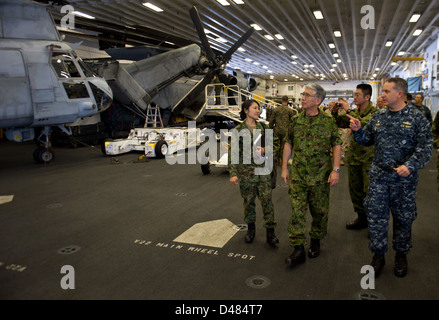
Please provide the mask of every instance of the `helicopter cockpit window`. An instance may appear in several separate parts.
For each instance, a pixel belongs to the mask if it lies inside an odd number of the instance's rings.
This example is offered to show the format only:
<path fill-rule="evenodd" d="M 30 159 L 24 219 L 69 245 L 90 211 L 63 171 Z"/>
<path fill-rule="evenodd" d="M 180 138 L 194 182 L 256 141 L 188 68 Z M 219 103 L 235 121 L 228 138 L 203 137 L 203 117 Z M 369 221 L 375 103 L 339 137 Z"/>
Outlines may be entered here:
<path fill-rule="evenodd" d="M 81 76 L 76 66 L 72 57 L 67 53 L 58 53 L 54 52 L 52 56 L 51 62 L 53 67 L 59 78 L 80 78 Z"/>
<path fill-rule="evenodd" d="M 69 83 L 63 82 L 63 85 L 66 92 L 70 100 L 71 99 L 77 99 L 86 98 L 90 97 L 88 91 L 84 82 L 73 83 Z"/>
<path fill-rule="evenodd" d="M 80 58 L 77 60 L 86 78 L 87 77 L 95 77 L 95 74 L 91 70 L 87 64 L 81 59 Z"/>

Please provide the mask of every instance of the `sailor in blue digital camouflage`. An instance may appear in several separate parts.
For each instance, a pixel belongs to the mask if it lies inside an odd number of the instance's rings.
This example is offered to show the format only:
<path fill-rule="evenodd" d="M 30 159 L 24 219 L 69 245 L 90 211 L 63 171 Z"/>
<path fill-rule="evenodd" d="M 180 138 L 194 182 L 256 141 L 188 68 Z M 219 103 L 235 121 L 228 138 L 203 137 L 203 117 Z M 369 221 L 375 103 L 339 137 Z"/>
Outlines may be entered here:
<path fill-rule="evenodd" d="M 354 138 L 361 145 L 375 145 L 374 158 L 370 168 L 370 181 L 368 194 L 364 202 L 368 221 L 370 239 L 369 248 L 374 254 L 371 265 L 375 270 L 375 276 L 379 275 L 385 264 L 384 254 L 388 251 L 388 227 L 390 211 L 393 217 L 393 248 L 396 252 L 394 272 L 397 277 L 404 277 L 407 273 L 407 255 L 412 247 L 412 224 L 417 216 L 416 200 L 417 194 L 417 186 L 419 178 L 418 171 L 428 163 L 431 157 L 433 140 L 430 126 L 428 121 L 422 113 L 414 107 L 406 104 L 404 100 L 407 93 L 407 82 L 400 78 L 390 78 L 384 83 L 382 97 L 387 108 L 377 111 L 367 125 L 363 129 L 359 120 L 351 117 L 351 127 L 354 132 Z"/>

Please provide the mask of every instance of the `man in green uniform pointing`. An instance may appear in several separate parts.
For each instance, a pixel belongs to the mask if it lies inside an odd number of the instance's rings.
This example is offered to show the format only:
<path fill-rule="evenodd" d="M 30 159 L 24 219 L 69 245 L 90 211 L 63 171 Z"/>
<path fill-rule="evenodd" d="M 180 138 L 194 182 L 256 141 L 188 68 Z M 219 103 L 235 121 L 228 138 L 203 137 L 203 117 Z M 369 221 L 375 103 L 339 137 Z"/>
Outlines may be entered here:
<path fill-rule="evenodd" d="M 282 177 L 285 183 L 289 183 L 289 193 L 292 209 L 288 230 L 290 247 L 294 247 L 294 252 L 285 260 L 290 266 L 305 262 L 306 257 L 304 249 L 306 242 L 305 234 L 306 230 L 306 221 L 305 217 L 308 205 L 313 219 L 310 232 L 311 242 L 308 255 L 311 259 L 318 256 L 320 252 L 320 241 L 326 235 L 328 219 L 330 186 L 335 186 L 339 181 L 339 173 L 341 149 L 341 141 L 336 124 L 331 116 L 319 110 L 319 106 L 325 99 L 325 91 L 319 84 L 308 84 L 302 94 L 302 106 L 304 111 L 292 118 L 287 134 L 283 152 Z M 294 155 L 292 164 L 289 171 L 287 165 L 293 151 Z M 333 165 L 330 155 L 333 151 Z"/>
<path fill-rule="evenodd" d="M 357 143 L 352 136 L 347 155 L 348 178 L 350 195 L 354 210 L 357 214 L 357 218 L 352 222 L 346 224 L 346 229 L 360 229 L 367 228 L 367 218 L 363 203 L 368 191 L 369 181 L 369 171 L 374 155 L 374 146 L 363 146 Z M 345 113 L 361 121 L 362 128 L 369 122 L 373 115 L 377 110 L 372 104 L 370 100 L 372 93 L 372 87 L 368 84 L 359 84 L 354 93 L 354 103 L 359 107 L 350 111 L 348 102 L 343 99 L 339 101 L 340 106 L 337 106 L 335 102 L 331 102 L 329 106 L 332 110 L 332 114 L 338 127 L 341 128 L 349 128 L 350 124 L 350 119 L 348 116 L 339 114 L 337 110 L 342 109 L 347 112 Z"/>

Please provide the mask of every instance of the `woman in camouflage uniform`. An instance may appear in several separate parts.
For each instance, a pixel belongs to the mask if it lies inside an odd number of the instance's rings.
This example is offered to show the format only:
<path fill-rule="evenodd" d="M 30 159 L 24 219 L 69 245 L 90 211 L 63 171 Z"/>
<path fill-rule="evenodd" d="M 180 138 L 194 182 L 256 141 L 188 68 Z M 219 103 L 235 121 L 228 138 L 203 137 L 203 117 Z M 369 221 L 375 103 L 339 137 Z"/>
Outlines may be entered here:
<path fill-rule="evenodd" d="M 260 107 L 258 102 L 254 100 L 247 100 L 242 104 L 241 118 L 245 120 L 233 129 L 229 159 L 230 183 L 237 186 L 239 182 L 241 196 L 244 200 L 244 219 L 248 226 L 248 231 L 245 240 L 248 243 L 253 242 L 255 235 L 255 223 L 256 219 L 255 202 L 257 196 L 261 202 L 264 215 L 264 226 L 267 231 L 267 243 L 274 245 L 280 242 L 273 231 L 276 226 L 274 218 L 274 209 L 272 201 L 271 177 L 268 171 L 264 174 L 256 174 L 255 170 L 263 165 L 256 164 L 254 160 L 254 153 L 257 156 L 264 156 L 266 151 L 273 146 L 264 145 L 265 139 L 261 138 L 262 143 L 261 147 L 254 148 L 250 147 L 244 149 L 246 140 L 250 142 L 247 146 L 253 146 L 255 139 L 253 134 L 263 134 L 268 129 L 263 123 L 257 122 L 260 114 Z M 233 161 L 233 152 L 239 156 L 239 161 Z"/>

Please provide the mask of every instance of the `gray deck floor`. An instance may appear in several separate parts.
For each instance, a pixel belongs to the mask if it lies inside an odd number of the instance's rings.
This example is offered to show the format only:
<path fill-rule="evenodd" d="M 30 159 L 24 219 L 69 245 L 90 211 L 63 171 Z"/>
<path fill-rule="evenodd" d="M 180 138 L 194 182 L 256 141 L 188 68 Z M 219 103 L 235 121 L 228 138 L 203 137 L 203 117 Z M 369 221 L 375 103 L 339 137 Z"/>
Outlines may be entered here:
<path fill-rule="evenodd" d="M 172 241 L 197 223 L 226 219 L 235 225 L 243 224 L 242 203 L 238 187 L 229 186 L 227 173 L 222 169 L 213 167 L 211 175 L 203 176 L 199 165 L 169 165 L 164 159 L 135 162 L 140 155 L 135 153 L 117 156 L 118 164 L 102 155 L 99 148 L 93 151 L 87 148 L 55 148 L 56 160 L 47 166 L 35 164 L 32 158 L 33 144 L 0 143 L 0 196 L 14 195 L 13 200 L 0 205 L 0 299 L 70 299 L 233 300 L 358 299 L 361 292 L 362 266 L 370 263 L 372 256 L 368 249 L 367 230 L 351 231 L 345 228 L 346 223 L 354 218 L 348 190 L 346 167 L 342 167 L 340 184 L 331 190 L 330 214 L 327 238 L 322 241 L 322 251 L 320 256 L 294 268 L 285 266 L 285 259 L 293 250 L 288 246 L 287 225 L 291 210 L 286 187 L 282 183 L 278 171 L 278 187 L 272 192 L 280 242 L 276 249 L 266 245 L 260 204 L 257 200 L 258 223 L 255 242 L 249 245 L 244 242 L 245 231 L 239 231 L 221 248 L 180 243 Z M 409 256 L 409 272 L 406 278 L 398 278 L 393 275 L 394 253 L 391 248 L 386 255 L 386 266 L 381 275 L 375 282 L 375 290 L 367 291 L 385 299 L 439 299 L 439 238 L 437 231 L 439 224 L 439 196 L 436 183 L 435 155 L 422 171 L 418 191 L 418 217 L 413 226 L 414 247 Z M 63 289 L 61 268 L 65 265 L 74 267 L 75 289 Z"/>

